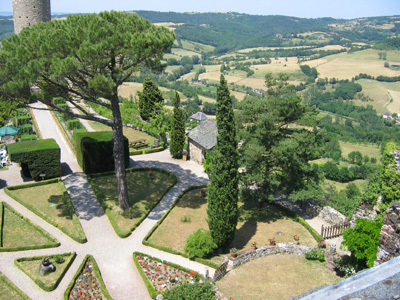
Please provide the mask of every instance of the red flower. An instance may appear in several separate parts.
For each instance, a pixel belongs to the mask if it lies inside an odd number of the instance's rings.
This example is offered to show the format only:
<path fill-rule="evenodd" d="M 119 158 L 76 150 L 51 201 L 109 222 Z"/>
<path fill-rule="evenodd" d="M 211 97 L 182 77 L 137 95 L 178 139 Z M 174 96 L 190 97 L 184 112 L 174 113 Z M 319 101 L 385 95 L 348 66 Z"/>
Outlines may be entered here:
<path fill-rule="evenodd" d="M 190 275 L 192 278 L 194 274 L 193 273 L 195 272 L 191 271 L 190 274 Z"/>

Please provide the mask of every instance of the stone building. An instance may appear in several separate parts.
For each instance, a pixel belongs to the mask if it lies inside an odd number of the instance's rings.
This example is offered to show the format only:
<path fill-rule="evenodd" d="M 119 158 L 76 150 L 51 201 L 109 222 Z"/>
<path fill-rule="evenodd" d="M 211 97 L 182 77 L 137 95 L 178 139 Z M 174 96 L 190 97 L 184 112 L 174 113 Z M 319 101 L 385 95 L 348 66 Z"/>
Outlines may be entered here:
<path fill-rule="evenodd" d="M 188 147 L 190 159 L 200 164 L 204 163 L 206 152 L 210 152 L 215 146 L 217 142 L 217 137 L 218 133 L 216 121 L 208 119 L 199 124 L 199 125 L 189 132 L 188 137 Z"/>
<path fill-rule="evenodd" d="M 13 5 L 14 27 L 14 33 L 17 34 L 24 28 L 33 26 L 40 22 L 47 22 L 51 20 L 50 0 L 13 0 Z"/>

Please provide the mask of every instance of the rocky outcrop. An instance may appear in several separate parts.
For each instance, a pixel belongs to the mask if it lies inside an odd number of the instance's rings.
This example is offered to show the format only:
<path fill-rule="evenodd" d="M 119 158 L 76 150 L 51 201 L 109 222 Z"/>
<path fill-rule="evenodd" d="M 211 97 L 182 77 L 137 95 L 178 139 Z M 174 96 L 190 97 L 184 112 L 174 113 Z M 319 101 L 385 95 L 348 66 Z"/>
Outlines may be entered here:
<path fill-rule="evenodd" d="M 362 204 L 356 208 L 353 213 L 353 215 L 350 221 L 351 226 L 354 227 L 355 225 L 355 221 L 358 219 L 363 219 L 374 220 L 378 214 L 379 212 L 379 206 L 378 204 L 374 206 L 365 204 Z"/>
<path fill-rule="evenodd" d="M 330 224 L 333 225 L 343 224 L 347 222 L 347 220 L 346 216 L 345 216 L 333 208 L 329 206 L 325 206 L 319 213 L 318 216 L 323 219 Z"/>
<path fill-rule="evenodd" d="M 380 245 L 378 249 L 377 258 L 376 263 L 380 264 L 391 259 L 395 257 L 400 256 L 400 201 L 399 201 L 392 204 L 386 212 L 384 219 L 385 224 L 382 227 L 380 235 Z"/>

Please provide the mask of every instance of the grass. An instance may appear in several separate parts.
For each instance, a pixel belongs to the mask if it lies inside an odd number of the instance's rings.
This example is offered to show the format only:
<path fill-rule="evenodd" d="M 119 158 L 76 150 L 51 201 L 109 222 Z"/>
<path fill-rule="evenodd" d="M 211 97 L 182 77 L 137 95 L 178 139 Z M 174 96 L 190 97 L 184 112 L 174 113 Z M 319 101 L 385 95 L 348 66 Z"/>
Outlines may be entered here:
<path fill-rule="evenodd" d="M 132 169 L 127 171 L 126 176 L 128 188 L 128 193 L 131 205 L 131 208 L 124 211 L 119 207 L 116 185 L 116 179 L 114 173 L 99 174 L 94 176 L 89 177 L 90 182 L 96 194 L 97 198 L 106 212 L 114 228 L 119 235 L 125 237 L 129 235 L 132 231 L 147 215 L 156 205 L 164 195 L 176 182 L 176 177 L 169 172 L 158 170 L 152 170 L 153 175 L 149 175 L 149 169 Z"/>
<path fill-rule="evenodd" d="M 44 256 L 25 258 L 16 259 L 15 262 L 16 266 L 19 268 L 33 280 L 38 286 L 47 291 L 51 291 L 55 289 L 72 263 L 76 255 L 75 253 L 67 253 L 63 254 L 48 256 L 50 260 L 56 268 L 54 272 L 50 272 L 43 276 L 39 275 L 39 267 L 41 263 Z M 55 256 L 58 256 L 64 258 L 64 262 L 60 263 L 56 263 L 54 259 Z"/>
<path fill-rule="evenodd" d="M 62 181 L 58 181 L 42 185 L 30 185 L 26 187 L 22 186 L 14 189 L 7 189 L 7 194 L 20 203 L 51 224 L 57 227 L 73 239 L 81 243 L 86 242 L 86 238 L 75 212 L 69 196 Z"/>
<path fill-rule="evenodd" d="M 28 297 L 20 290 L 10 281 L 8 279 L 5 275 L 0 272 L 0 300 L 11 300 L 9 299 L 18 300 L 29 300 L 30 298 Z"/>
<path fill-rule="evenodd" d="M 254 300 L 261 299 L 275 300 L 288 299 L 314 288 L 326 284 L 331 285 L 341 281 L 338 277 L 321 263 L 314 261 L 308 261 L 304 257 L 296 255 L 277 255 L 265 257 L 251 261 L 232 270 L 219 281 L 216 284 L 225 297 L 231 297 L 236 300 L 243 300 L 250 299 Z"/>
<path fill-rule="evenodd" d="M 2 202 L 1 201 L 2 211 L 0 223 L 2 227 L 1 230 L 2 235 L 1 238 L 1 244 L 0 251 L 14 251 L 30 249 L 35 249 L 52 247 L 56 247 L 58 243 L 53 237 L 53 240 L 49 234 L 39 227 L 23 217 L 17 212 L 9 206 Z"/>
<path fill-rule="evenodd" d="M 262 209 L 257 208 L 255 202 L 240 204 L 240 214 L 234 241 L 231 246 L 241 250 L 250 249 L 252 241 L 256 240 L 259 246 L 270 244 L 268 239 L 275 237 L 277 242 L 293 242 L 293 235 L 298 234 L 301 238 L 302 244 L 316 246 L 316 242 L 307 229 L 287 216 L 284 211 L 273 205 L 264 205 Z M 172 249 L 177 252 L 184 253 L 184 247 L 188 236 L 200 228 L 208 229 L 207 218 L 207 199 L 201 196 L 200 189 L 194 189 L 185 193 L 148 240 L 150 244 L 166 248 Z M 220 264 L 226 254 L 213 256 L 210 260 L 213 263 Z M 182 222 L 183 218 L 190 218 L 190 222 Z M 284 233 L 281 236 L 276 234 L 278 232 Z"/>
<path fill-rule="evenodd" d="M 360 179 L 354 180 L 350 182 L 344 183 L 339 182 L 330 180 L 329 179 L 325 179 L 324 184 L 324 188 L 326 189 L 328 185 L 333 185 L 336 189 L 339 192 L 346 189 L 347 185 L 351 183 L 352 183 L 356 184 L 359 188 L 361 192 L 364 192 L 367 188 L 368 184 L 368 180 L 364 180 Z"/>
<path fill-rule="evenodd" d="M 349 153 L 353 151 L 359 151 L 363 156 L 367 156 L 366 155 L 370 158 L 374 157 L 378 160 L 376 161 L 379 162 L 381 157 L 380 148 L 379 146 L 375 145 L 370 145 L 349 143 L 340 141 L 340 146 L 342 153 L 342 157 L 347 158 Z"/>

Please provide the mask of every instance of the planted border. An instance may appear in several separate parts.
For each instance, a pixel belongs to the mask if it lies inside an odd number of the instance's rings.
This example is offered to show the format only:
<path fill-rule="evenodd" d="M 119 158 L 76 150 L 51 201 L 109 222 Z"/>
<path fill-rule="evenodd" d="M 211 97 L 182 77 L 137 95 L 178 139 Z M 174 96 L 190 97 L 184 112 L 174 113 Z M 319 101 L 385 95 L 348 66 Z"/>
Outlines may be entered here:
<path fill-rule="evenodd" d="M 174 180 L 173 184 L 168 188 L 165 191 L 160 197 L 158 201 L 155 201 L 153 205 L 148 209 L 147 213 L 142 216 L 138 221 L 137 224 L 133 225 L 128 231 L 123 231 L 118 227 L 117 222 L 114 217 L 109 208 L 105 204 L 104 196 L 101 192 L 97 187 L 92 178 L 98 177 L 105 176 L 115 173 L 114 172 L 110 172 L 93 174 L 89 174 L 87 177 L 98 200 L 103 209 L 108 217 L 111 224 L 118 236 L 122 238 L 125 238 L 131 235 L 131 234 L 147 217 L 154 208 L 158 205 L 165 195 L 177 182 L 177 177 L 172 173 L 168 171 L 162 169 L 154 168 L 134 168 L 132 169 L 127 169 L 126 173 L 138 171 L 155 171 L 159 172 L 164 173 L 172 177 Z"/>
<path fill-rule="evenodd" d="M 86 243 L 87 240 L 73 206 L 71 201 L 71 206 L 73 210 L 72 221 L 75 226 L 79 226 L 82 230 L 81 232 L 77 232 L 77 235 L 72 234 L 63 226 L 57 223 L 58 222 L 46 214 L 43 213 L 34 206 L 24 202 L 17 196 L 11 195 L 10 191 L 22 189 L 31 187 L 35 187 L 49 184 L 54 183 L 62 183 L 62 188 L 63 192 L 67 193 L 69 198 L 69 195 L 61 179 L 62 178 L 53 178 L 55 179 L 46 180 L 27 184 L 8 187 L 7 186 L 4 190 L 6 194 L 18 202 L 22 205 L 27 208 L 50 224 L 59 229 L 74 240 L 80 243 Z"/>
<path fill-rule="evenodd" d="M 35 282 L 39 287 L 48 292 L 52 291 L 56 289 L 76 257 L 76 253 L 74 252 L 70 252 L 72 253 L 57 254 L 46 256 L 41 256 L 29 257 L 21 258 L 14 260 L 14 264 L 23 272 Z M 26 272 L 19 263 L 25 261 L 29 261 L 40 260 L 44 257 L 54 258 L 56 256 L 70 256 L 71 254 L 72 256 L 57 280 L 54 283 L 50 284 L 43 283 L 40 279 L 36 277 L 32 277 L 30 273 Z M 38 272 L 38 276 L 40 276 L 39 274 Z"/>
<path fill-rule="evenodd" d="M 24 293 L 10 281 L 4 274 L 0 273 L 0 282 L 3 282 L 9 288 L 16 292 L 23 300 L 32 300 Z"/>
<path fill-rule="evenodd" d="M 160 259 L 144 253 L 138 252 L 134 252 L 133 254 L 133 258 L 135 265 L 138 269 L 139 273 L 142 278 L 149 293 L 151 297 L 151 298 L 155 299 L 160 292 L 155 290 L 144 273 L 141 267 L 138 262 L 137 257 L 138 256 L 145 256 L 155 261 L 160 262 L 169 266 L 183 271 L 187 273 L 191 273 L 193 270 L 178 265 L 165 260 Z M 203 275 L 199 274 L 198 273 L 199 278 L 203 278 Z"/>
<path fill-rule="evenodd" d="M 64 300 L 68 300 L 69 298 L 70 293 L 73 288 L 76 281 L 78 277 L 82 272 L 83 269 L 88 259 L 90 259 L 93 265 L 93 270 L 98 280 L 100 285 L 101 291 L 105 297 L 109 300 L 114 300 L 109 293 L 104 283 L 102 278 L 101 273 L 95 260 L 93 256 L 88 254 L 89 255 L 86 255 L 74 276 L 67 288 L 64 294 Z"/>
<path fill-rule="evenodd" d="M 129 153 L 130 156 L 140 155 L 144 154 L 148 154 L 157 152 L 161 152 L 161 151 L 165 150 L 165 148 L 161 146 L 156 148 L 151 149 L 137 150 L 130 150 Z"/>
<path fill-rule="evenodd" d="M 0 252 L 10 252 L 28 250 L 38 249 L 51 248 L 57 247 L 60 245 L 59 241 L 52 236 L 43 229 L 37 225 L 32 222 L 28 219 L 20 214 L 11 207 L 11 206 L 4 202 L 1 202 L 2 207 L 3 205 L 1 220 L 2 218 L 2 229 L 4 225 L 4 207 L 8 209 L 11 212 L 17 215 L 18 216 L 27 223 L 35 230 L 44 236 L 49 240 L 49 242 L 44 244 L 38 245 L 23 246 L 15 247 L 2 247 L 0 248 Z M 2 241 L 3 239 L 3 233 L 2 235 Z"/>
<path fill-rule="evenodd" d="M 168 210 L 162 217 L 153 227 L 148 233 L 145 237 L 142 242 L 143 245 L 146 245 L 172 254 L 179 255 L 183 257 L 188 258 L 187 254 L 168 247 L 158 245 L 153 243 L 148 240 L 169 214 L 183 196 L 188 192 L 192 190 L 204 188 L 207 188 L 207 185 L 201 185 L 199 186 L 193 186 L 186 189 L 182 192 Z M 216 269 L 220 266 L 208 260 L 196 257 L 193 260 L 210 267 Z"/>

